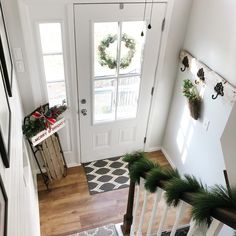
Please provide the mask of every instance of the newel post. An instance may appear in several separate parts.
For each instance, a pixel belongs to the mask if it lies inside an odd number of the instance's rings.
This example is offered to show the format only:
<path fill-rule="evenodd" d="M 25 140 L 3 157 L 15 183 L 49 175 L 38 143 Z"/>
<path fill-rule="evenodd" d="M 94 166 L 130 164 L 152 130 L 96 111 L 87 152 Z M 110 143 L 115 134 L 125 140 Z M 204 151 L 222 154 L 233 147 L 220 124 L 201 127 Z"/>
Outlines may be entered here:
<path fill-rule="evenodd" d="M 135 187 L 135 182 L 134 182 L 130 180 L 129 192 L 128 196 L 128 200 L 126 214 L 124 216 L 123 221 L 123 225 L 121 225 L 121 228 L 124 235 L 129 235 L 133 219 L 133 205 L 134 201 Z"/>

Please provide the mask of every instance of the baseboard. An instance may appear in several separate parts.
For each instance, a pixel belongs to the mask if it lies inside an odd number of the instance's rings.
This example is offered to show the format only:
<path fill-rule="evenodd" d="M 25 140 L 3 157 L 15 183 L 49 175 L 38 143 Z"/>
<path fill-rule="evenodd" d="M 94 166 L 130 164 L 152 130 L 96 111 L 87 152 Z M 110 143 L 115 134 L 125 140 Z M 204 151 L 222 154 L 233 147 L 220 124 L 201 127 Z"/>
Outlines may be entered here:
<path fill-rule="evenodd" d="M 169 155 L 165 148 L 162 147 L 161 150 L 170 164 L 172 168 L 176 168 L 176 166 Z"/>
<path fill-rule="evenodd" d="M 81 166 L 81 164 L 75 163 L 71 163 L 67 164 L 67 167 L 70 168 L 74 167 Z M 36 175 L 40 174 L 40 170 L 38 169 L 36 169 L 33 171 L 35 175 Z M 46 172 L 46 169 L 44 168 L 42 168 L 42 172 Z"/>
<path fill-rule="evenodd" d="M 147 147 L 149 148 L 145 148 L 145 152 L 149 152 L 160 151 L 161 149 L 161 147 Z"/>
<path fill-rule="evenodd" d="M 69 168 L 74 167 L 81 166 L 81 164 L 77 163 L 71 163 L 67 164 L 68 169 Z"/>

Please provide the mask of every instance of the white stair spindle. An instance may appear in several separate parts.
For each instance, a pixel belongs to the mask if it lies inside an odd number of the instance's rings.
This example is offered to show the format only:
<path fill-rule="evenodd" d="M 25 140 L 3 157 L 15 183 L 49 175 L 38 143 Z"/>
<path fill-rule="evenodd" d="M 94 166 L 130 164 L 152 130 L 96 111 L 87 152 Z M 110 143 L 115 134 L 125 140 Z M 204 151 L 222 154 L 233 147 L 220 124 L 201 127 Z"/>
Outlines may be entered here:
<path fill-rule="evenodd" d="M 160 202 L 163 190 L 161 188 L 157 188 L 157 190 L 155 194 L 155 198 L 153 207 L 149 223 L 147 232 L 147 236 L 150 236 L 151 234 L 152 229 L 154 220 L 156 218 L 158 203 Z"/>
<path fill-rule="evenodd" d="M 146 190 L 144 190 L 144 196 L 143 204 L 141 213 L 139 223 L 137 234 L 137 236 L 142 236 L 142 230 L 144 219 L 146 209 L 148 196 L 148 191 Z M 140 181 L 140 186 L 144 189 L 144 181 Z"/>
<path fill-rule="evenodd" d="M 217 236 L 221 230 L 223 226 L 223 223 L 215 219 L 214 218 L 208 230 L 207 231 L 206 236 Z"/>
<path fill-rule="evenodd" d="M 198 227 L 198 226 L 194 220 L 192 219 L 191 218 L 190 225 L 190 226 L 187 236 L 193 236 L 194 233 Z"/>
<path fill-rule="evenodd" d="M 190 228 L 188 232 L 187 236 L 206 236 L 206 233 L 208 228 L 207 224 L 200 224 L 196 223 L 196 221 L 192 219 L 191 218 L 190 224 Z"/>
<path fill-rule="evenodd" d="M 137 212 L 139 207 L 140 191 L 140 186 L 138 185 L 136 185 L 135 203 L 134 207 L 133 216 L 133 221 L 131 226 L 130 235 L 133 236 L 135 235 L 135 230 L 137 218 Z"/>
<path fill-rule="evenodd" d="M 165 207 L 161 218 L 158 230 L 156 236 L 161 236 L 165 222 L 166 222 L 167 215 L 169 208 L 169 207 L 165 202 Z"/>
<path fill-rule="evenodd" d="M 170 235 L 171 236 L 175 236 L 175 234 L 179 225 L 180 222 L 183 216 L 185 210 L 185 206 L 186 206 L 184 202 L 184 201 L 181 200 L 178 207 L 176 214 L 176 219 Z"/>

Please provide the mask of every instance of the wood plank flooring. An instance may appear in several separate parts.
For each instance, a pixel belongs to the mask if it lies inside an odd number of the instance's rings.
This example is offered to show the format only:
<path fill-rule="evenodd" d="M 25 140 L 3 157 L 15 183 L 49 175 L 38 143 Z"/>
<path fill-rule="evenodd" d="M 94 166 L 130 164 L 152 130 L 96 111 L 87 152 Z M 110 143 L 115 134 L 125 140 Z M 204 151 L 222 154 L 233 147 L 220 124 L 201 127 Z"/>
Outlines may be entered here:
<path fill-rule="evenodd" d="M 92 195 L 89 194 L 86 177 L 82 166 L 71 168 L 68 169 L 68 175 L 60 181 L 56 182 L 52 185 L 53 190 L 49 192 L 45 190 L 45 187 L 41 178 L 38 176 L 38 188 L 41 228 L 41 236 L 63 236 L 93 228 L 112 223 L 121 223 L 126 209 L 128 193 L 128 188 Z M 149 158 L 154 161 L 158 162 L 162 167 L 171 167 L 162 152 L 158 151 L 156 152 L 149 153 Z M 167 228 L 173 224 L 174 216 L 174 212 L 172 212 L 167 224 Z M 188 222 L 189 218 L 187 215 L 184 223 Z M 151 204 L 148 211 L 151 212 Z"/>

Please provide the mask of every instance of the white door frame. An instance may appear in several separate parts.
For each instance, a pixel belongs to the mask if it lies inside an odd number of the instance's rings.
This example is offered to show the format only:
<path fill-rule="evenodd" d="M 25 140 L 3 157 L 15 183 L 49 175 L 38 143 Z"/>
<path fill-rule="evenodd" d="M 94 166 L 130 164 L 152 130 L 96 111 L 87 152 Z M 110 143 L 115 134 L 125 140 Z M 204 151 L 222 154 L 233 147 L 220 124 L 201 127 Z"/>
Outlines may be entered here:
<path fill-rule="evenodd" d="M 32 65 L 28 67 L 31 78 L 36 78 L 35 84 L 38 84 L 39 86 L 32 87 L 33 94 L 35 94 L 33 103 L 37 104 L 41 100 L 42 94 L 41 90 L 39 90 L 40 84 L 39 78 L 37 78 L 38 74 L 38 70 L 36 66 L 31 63 L 32 57 L 34 61 L 35 56 L 32 49 L 33 45 L 30 43 L 32 39 L 32 33 L 31 29 L 29 25 L 30 17 L 29 18 L 30 6 L 36 4 L 51 5 L 55 3 L 63 6 L 67 14 L 67 17 L 65 27 L 67 27 L 68 33 L 69 33 L 67 45 L 69 45 L 68 52 L 69 52 L 70 68 L 69 66 L 71 79 L 70 86 L 74 87 L 72 96 L 75 96 L 74 102 L 75 110 L 73 120 L 75 127 L 76 138 L 75 142 L 77 145 L 77 159 L 78 163 L 74 163 L 74 165 L 78 164 L 79 165 L 81 161 L 80 150 L 80 146 L 79 113 L 79 106 L 77 86 L 77 74 L 75 49 L 76 49 L 75 41 L 75 37 L 74 10 L 74 4 L 88 4 L 101 3 L 99 4 L 114 3 L 118 4 L 121 2 L 117 0 L 94 0 L 90 1 L 86 0 L 17 0 L 19 8 L 20 18 L 21 20 L 25 46 L 29 49 L 25 53 L 26 55 L 25 62 Z M 159 80 L 161 76 L 163 68 L 164 59 L 166 51 L 167 45 L 167 40 L 170 28 L 170 22 L 174 6 L 175 0 L 164 0 L 162 1 L 154 1 L 157 2 L 167 3 L 166 19 L 165 24 L 165 29 L 162 35 L 162 41 L 160 46 L 159 57 L 159 63 L 157 64 L 155 80 L 154 85 L 154 93 L 152 97 L 149 116 L 147 125 L 147 129 L 146 134 L 147 140 L 145 146 L 145 151 L 154 151 L 149 149 L 151 130 L 150 124 L 154 114 L 155 110 L 155 101 L 157 97 Z M 123 3 L 140 3 L 146 2 L 143 0 L 122 0 Z M 155 149 L 160 149 L 160 147 L 156 147 Z"/>
<path fill-rule="evenodd" d="M 150 141 L 151 129 L 150 125 L 153 114 L 155 110 L 154 103 L 155 105 L 155 99 L 157 98 L 158 84 L 160 76 L 162 72 L 164 59 L 166 50 L 168 34 L 169 32 L 171 15 L 173 10 L 174 0 L 171 0 L 167 1 L 154 1 L 157 2 L 163 2 L 167 3 L 167 8 L 165 16 L 165 28 L 163 32 L 162 31 L 161 41 L 159 49 L 159 59 L 157 63 L 156 68 L 154 81 L 153 88 L 154 86 L 154 91 L 153 95 L 151 99 L 149 111 L 147 124 L 146 131 L 146 142 L 144 145 L 144 151 L 152 151 L 159 150 L 162 148 L 160 147 L 155 147 L 155 149 L 150 149 L 149 146 Z M 96 1 L 96 0 L 91 2 L 85 1 L 79 1 L 78 3 L 71 5 L 68 6 L 68 15 L 71 16 L 73 11 L 73 17 L 74 15 L 74 5 L 87 4 L 99 4 L 114 3 L 121 4 L 116 1 L 108 0 L 110 1 Z M 145 1 L 141 0 L 135 1 L 131 1 L 125 0 L 124 3 L 127 2 L 138 2 L 142 3 Z M 78 122 L 79 120 L 79 101 L 77 98 L 78 106 Z M 74 57 L 76 57 L 75 52 L 75 42 L 73 46 Z M 73 36 L 74 38 L 75 33 L 74 31 Z M 79 136 L 79 140 L 81 138 L 80 137 L 81 133 Z M 74 29 L 75 31 L 75 27 L 74 25 Z M 77 75 L 77 70 L 76 73 Z M 81 162 L 81 157 L 80 160 Z"/>

